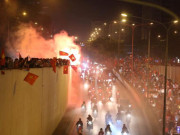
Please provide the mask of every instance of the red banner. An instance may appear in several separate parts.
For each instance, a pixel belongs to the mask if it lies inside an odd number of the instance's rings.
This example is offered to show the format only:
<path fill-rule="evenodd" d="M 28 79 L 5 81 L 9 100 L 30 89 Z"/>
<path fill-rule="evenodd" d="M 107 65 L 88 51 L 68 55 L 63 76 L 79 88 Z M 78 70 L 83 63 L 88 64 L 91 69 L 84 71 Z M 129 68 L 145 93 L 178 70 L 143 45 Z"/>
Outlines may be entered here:
<path fill-rule="evenodd" d="M 76 72 L 77 72 L 77 66 L 73 65 L 71 65 L 72 69 Z"/>
<path fill-rule="evenodd" d="M 68 74 L 68 65 L 65 65 L 63 68 L 63 74 Z"/>
<path fill-rule="evenodd" d="M 59 55 L 64 56 L 68 56 L 69 54 L 65 52 L 61 51 L 60 50 Z"/>
<path fill-rule="evenodd" d="M 71 60 L 72 61 L 74 62 L 76 59 L 74 55 L 72 53 L 69 57 Z"/>
<path fill-rule="evenodd" d="M 33 85 L 36 80 L 38 77 L 38 76 L 32 73 L 28 73 L 25 78 L 24 81 L 28 82 L 30 85 Z"/>
<path fill-rule="evenodd" d="M 53 68 L 53 70 L 56 74 L 56 58 L 53 58 L 51 61 L 51 65 Z"/>

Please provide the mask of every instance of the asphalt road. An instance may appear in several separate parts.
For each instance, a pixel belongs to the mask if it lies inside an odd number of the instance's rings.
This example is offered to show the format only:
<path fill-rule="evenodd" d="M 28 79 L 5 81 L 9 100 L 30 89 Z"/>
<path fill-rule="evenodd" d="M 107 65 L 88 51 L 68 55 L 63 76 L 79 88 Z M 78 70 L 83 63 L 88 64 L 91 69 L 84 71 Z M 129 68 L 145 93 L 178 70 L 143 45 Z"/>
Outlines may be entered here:
<path fill-rule="evenodd" d="M 125 82 L 123 81 L 124 82 L 117 81 L 115 85 L 113 87 L 113 101 L 109 102 L 105 105 L 98 103 L 98 117 L 94 119 L 93 124 L 93 130 L 89 131 L 87 129 L 86 122 L 86 118 L 88 114 L 92 114 L 90 103 L 88 100 L 87 94 L 87 90 L 83 90 L 83 99 L 86 101 L 87 105 L 87 110 L 86 114 L 82 114 L 81 112 L 81 108 L 69 108 L 66 113 L 59 125 L 53 134 L 54 135 L 77 135 L 76 127 L 75 125 L 80 117 L 83 121 L 84 125 L 83 130 L 83 134 L 86 135 L 98 135 L 99 129 L 101 128 L 105 129 L 105 115 L 109 110 L 113 118 L 113 124 L 111 125 L 112 131 L 112 135 L 121 135 L 121 131 L 122 125 L 125 120 L 120 124 L 117 124 L 115 119 L 117 112 L 117 106 L 115 97 L 115 93 L 118 88 L 120 91 L 120 98 L 124 99 L 128 99 L 132 105 L 132 115 L 131 122 L 128 128 L 130 135 L 161 135 L 161 130 L 160 125 L 157 120 L 156 116 L 153 110 L 153 108 L 147 105 L 144 100 L 136 91 L 136 90 L 131 87 Z"/>

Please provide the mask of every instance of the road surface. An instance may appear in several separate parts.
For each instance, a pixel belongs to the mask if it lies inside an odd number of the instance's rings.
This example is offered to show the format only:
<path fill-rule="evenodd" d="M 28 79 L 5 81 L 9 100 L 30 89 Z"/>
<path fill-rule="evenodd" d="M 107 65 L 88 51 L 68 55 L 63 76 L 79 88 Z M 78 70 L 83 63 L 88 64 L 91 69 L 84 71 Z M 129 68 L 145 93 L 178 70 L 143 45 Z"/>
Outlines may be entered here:
<path fill-rule="evenodd" d="M 143 98 L 139 95 L 138 94 L 135 89 L 134 89 L 125 82 L 116 81 L 116 82 L 113 87 L 113 100 L 112 102 L 108 102 L 107 104 L 103 106 L 102 104 L 98 103 L 98 117 L 93 121 L 94 126 L 93 130 L 89 132 L 87 129 L 86 122 L 86 118 L 88 114 L 92 114 L 90 103 L 88 100 L 87 92 L 85 89 L 83 92 L 83 97 L 87 104 L 87 110 L 86 114 L 82 114 L 81 112 L 81 108 L 69 108 L 66 113 L 59 125 L 53 134 L 54 135 L 77 135 L 76 127 L 75 125 L 80 117 L 83 121 L 84 126 L 83 133 L 85 135 L 98 135 L 99 129 L 101 128 L 105 129 L 105 115 L 109 110 L 113 117 L 113 125 L 111 125 L 112 131 L 112 135 L 121 135 L 121 131 L 122 125 L 120 124 L 116 125 L 115 117 L 117 113 L 117 107 L 115 93 L 118 88 L 120 91 L 120 98 L 127 99 L 129 99 L 133 109 L 132 112 L 132 117 L 131 122 L 128 128 L 130 132 L 130 135 L 159 135 L 161 134 L 161 130 L 160 125 L 158 122 L 152 107 L 148 106 L 145 102 Z"/>

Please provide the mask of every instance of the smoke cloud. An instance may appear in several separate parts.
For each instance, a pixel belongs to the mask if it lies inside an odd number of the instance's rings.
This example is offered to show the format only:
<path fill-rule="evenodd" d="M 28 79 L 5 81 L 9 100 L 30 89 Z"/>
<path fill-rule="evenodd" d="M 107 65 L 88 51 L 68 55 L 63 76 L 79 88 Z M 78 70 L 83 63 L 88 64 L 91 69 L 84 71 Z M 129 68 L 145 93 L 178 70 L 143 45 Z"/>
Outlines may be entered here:
<path fill-rule="evenodd" d="M 17 58 L 19 54 L 20 53 L 22 57 L 26 57 L 28 56 L 32 58 L 34 57 L 37 58 L 45 58 L 60 57 L 59 55 L 59 51 L 65 51 L 69 53 L 73 53 L 70 51 L 75 50 L 77 50 L 74 52 L 79 53 L 80 49 L 79 46 L 76 45 L 74 41 L 74 37 L 73 36 L 69 37 L 67 32 L 63 31 L 60 32 L 60 33 L 53 35 L 55 36 L 51 39 L 45 39 L 32 25 L 28 24 L 20 24 L 17 31 L 11 35 L 10 40 L 6 43 L 7 50 L 6 50 L 9 55 L 14 58 Z"/>

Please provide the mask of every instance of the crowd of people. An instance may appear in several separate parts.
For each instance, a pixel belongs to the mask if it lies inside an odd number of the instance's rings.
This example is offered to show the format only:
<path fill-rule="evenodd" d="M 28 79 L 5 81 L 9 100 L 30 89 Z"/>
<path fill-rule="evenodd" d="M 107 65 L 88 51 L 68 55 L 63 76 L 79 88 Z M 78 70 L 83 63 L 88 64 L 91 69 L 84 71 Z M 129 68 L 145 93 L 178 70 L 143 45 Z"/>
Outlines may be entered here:
<path fill-rule="evenodd" d="M 37 68 L 50 67 L 52 66 L 51 61 L 55 59 L 51 59 L 35 58 L 31 58 L 31 59 L 27 57 L 25 58 L 21 58 L 17 59 L 17 58 L 13 60 L 12 58 L 8 57 L 6 57 L 5 60 L 5 64 L 3 65 L 0 64 L 0 70 L 16 69 L 22 69 Z M 55 61 L 56 59 L 56 66 L 60 66 L 67 65 L 69 64 L 69 60 L 65 59 L 56 58 Z M 1 58 L 0 61 L 1 63 Z"/>
<path fill-rule="evenodd" d="M 119 73 L 125 78 L 127 82 L 133 86 L 146 100 L 148 104 L 149 105 L 153 108 L 157 115 L 157 117 L 162 124 L 163 113 L 164 87 L 164 76 L 157 71 L 153 71 L 147 63 L 147 58 L 137 57 L 135 60 L 133 68 L 132 67 L 132 59 L 129 57 L 123 59 L 122 60 L 121 58 L 117 65 Z M 167 98 L 166 103 L 167 101 L 166 120 L 166 130 L 167 134 L 171 134 L 173 132 L 178 132 L 177 128 L 180 126 L 180 85 L 174 81 L 168 78 L 167 83 Z"/>

